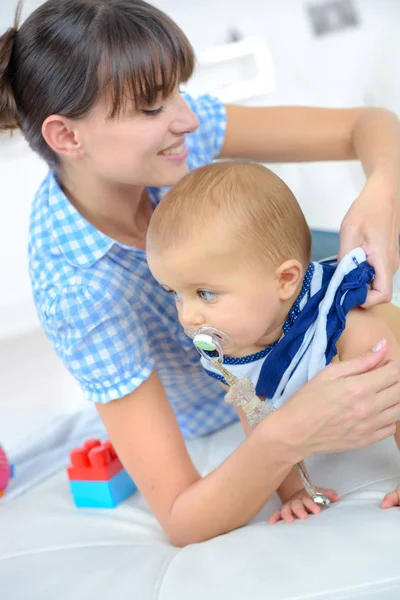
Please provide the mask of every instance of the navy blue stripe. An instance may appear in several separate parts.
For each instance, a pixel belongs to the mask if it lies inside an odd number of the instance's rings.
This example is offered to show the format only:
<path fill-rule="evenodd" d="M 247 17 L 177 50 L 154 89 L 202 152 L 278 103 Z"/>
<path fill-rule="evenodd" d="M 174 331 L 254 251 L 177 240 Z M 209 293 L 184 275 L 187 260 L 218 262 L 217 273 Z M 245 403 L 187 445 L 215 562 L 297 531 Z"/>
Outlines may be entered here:
<path fill-rule="evenodd" d="M 279 343 L 265 359 L 261 368 L 259 379 L 257 383 L 256 390 L 257 395 L 261 395 L 272 398 L 288 365 L 291 363 L 302 343 L 305 334 L 315 320 L 319 305 L 326 292 L 327 284 L 313 295 L 301 312 L 301 319 L 298 319 L 295 326 L 281 339 Z"/>
<path fill-rule="evenodd" d="M 207 374 L 208 375 L 214 379 L 215 379 L 225 384 L 226 385 L 228 385 L 225 379 L 221 375 L 208 370 L 209 369 L 205 369 L 205 370 Z"/>
<path fill-rule="evenodd" d="M 323 265 L 323 272 L 321 288 L 312 296 L 301 312 L 301 316 L 290 330 L 284 336 L 263 362 L 256 388 L 256 394 L 270 398 L 274 396 L 283 375 L 293 360 L 303 342 L 305 334 L 318 317 L 319 306 L 324 297 L 335 270 L 331 265 Z M 372 281 L 374 274 L 374 270 L 365 260 L 357 268 L 345 275 L 336 292 L 332 306 L 327 316 L 327 346 L 325 355 L 326 361 L 328 365 L 337 352 L 336 343 L 345 327 L 346 316 L 351 309 L 364 303 L 368 290 L 368 283 Z M 292 365 L 291 377 L 298 366 L 299 362 Z"/>
<path fill-rule="evenodd" d="M 358 265 L 358 267 L 346 275 L 337 291 L 331 308 L 327 316 L 327 345 L 325 355 L 326 364 L 329 364 L 337 352 L 336 344 L 346 325 L 346 315 L 354 308 L 361 305 L 365 302 L 369 288 L 369 283 L 374 279 L 374 269 L 365 261 Z"/>

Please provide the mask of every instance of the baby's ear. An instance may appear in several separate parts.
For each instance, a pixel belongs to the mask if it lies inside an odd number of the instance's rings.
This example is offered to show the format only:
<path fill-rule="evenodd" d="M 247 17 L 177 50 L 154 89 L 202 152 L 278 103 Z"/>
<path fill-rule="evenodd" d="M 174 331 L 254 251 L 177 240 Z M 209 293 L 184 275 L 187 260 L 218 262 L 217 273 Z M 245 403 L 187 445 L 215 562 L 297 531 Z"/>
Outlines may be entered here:
<path fill-rule="evenodd" d="M 298 286 L 304 275 L 303 268 L 301 264 L 298 260 L 290 259 L 281 264 L 277 269 L 276 273 L 278 284 L 278 291 L 280 300 L 284 301 L 293 298 L 293 301 L 298 292 Z"/>

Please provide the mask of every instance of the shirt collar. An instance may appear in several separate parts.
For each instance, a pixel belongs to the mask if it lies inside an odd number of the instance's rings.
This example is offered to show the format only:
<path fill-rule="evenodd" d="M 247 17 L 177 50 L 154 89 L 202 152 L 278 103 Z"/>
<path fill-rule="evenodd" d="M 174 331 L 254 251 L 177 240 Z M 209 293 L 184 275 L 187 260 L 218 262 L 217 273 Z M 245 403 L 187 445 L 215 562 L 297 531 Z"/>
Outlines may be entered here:
<path fill-rule="evenodd" d="M 302 303 L 303 298 L 307 295 L 309 295 L 310 288 L 315 268 L 314 263 L 310 262 L 304 276 L 301 289 L 294 303 L 289 311 L 288 316 L 282 327 L 285 336 L 289 330 L 293 325 L 296 320 L 300 314 L 302 309 L 306 304 L 306 302 Z"/>
<path fill-rule="evenodd" d="M 98 230 L 86 220 L 69 201 L 61 189 L 53 173 L 50 173 L 48 177 L 48 193 L 49 205 L 52 221 L 52 234 L 56 239 L 60 248 L 66 259 L 72 265 L 83 268 L 89 268 L 106 255 L 112 246 L 116 242 L 106 235 Z"/>

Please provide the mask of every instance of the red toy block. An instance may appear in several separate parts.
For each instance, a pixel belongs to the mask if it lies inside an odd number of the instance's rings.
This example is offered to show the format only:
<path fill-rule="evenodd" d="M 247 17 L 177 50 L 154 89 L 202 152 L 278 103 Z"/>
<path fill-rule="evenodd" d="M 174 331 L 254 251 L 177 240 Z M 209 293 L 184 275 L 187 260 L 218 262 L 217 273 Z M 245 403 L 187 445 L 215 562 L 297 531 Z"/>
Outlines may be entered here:
<path fill-rule="evenodd" d="M 108 440 L 103 443 L 96 439 L 92 439 L 86 441 L 81 448 L 74 449 L 70 454 L 71 465 L 67 469 L 68 478 L 72 481 L 108 481 L 121 471 L 123 468 L 122 464 L 118 458 L 111 442 Z"/>

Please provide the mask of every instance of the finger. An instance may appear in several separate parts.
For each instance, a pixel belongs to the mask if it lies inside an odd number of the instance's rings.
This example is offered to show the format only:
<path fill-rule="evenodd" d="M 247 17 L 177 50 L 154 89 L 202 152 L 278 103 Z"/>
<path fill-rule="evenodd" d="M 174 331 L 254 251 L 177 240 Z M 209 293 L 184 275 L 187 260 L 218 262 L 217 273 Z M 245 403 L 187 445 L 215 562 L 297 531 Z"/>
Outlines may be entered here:
<path fill-rule="evenodd" d="M 302 520 L 307 519 L 308 517 L 308 513 L 303 503 L 303 500 L 297 499 L 292 502 L 291 507 L 292 513 L 298 518 Z M 307 498 L 304 499 L 307 500 Z"/>
<path fill-rule="evenodd" d="M 399 499 L 398 494 L 394 491 L 385 496 L 381 504 L 381 508 L 387 509 L 388 508 L 399 505 Z"/>
<path fill-rule="evenodd" d="M 315 503 L 313 499 L 310 497 L 306 498 L 304 498 L 304 504 L 308 511 L 313 514 L 317 514 L 321 512 L 321 507 Z"/>
<path fill-rule="evenodd" d="M 396 386 L 398 387 L 394 386 L 394 390 L 390 389 L 384 391 L 377 395 L 377 400 L 379 403 L 383 401 L 387 403 L 394 401 L 396 403 L 392 406 L 387 407 L 389 408 L 382 409 L 377 418 L 377 429 L 393 425 L 400 420 L 400 383 Z"/>
<path fill-rule="evenodd" d="M 374 414 L 371 414 L 371 419 L 363 420 L 364 435 L 361 441 L 360 447 L 376 443 L 394 435 L 396 431 L 396 424 L 400 419 L 400 383 L 389 389 L 378 393 L 375 397 Z M 388 408 L 384 407 L 388 404 Z"/>
<path fill-rule="evenodd" d="M 293 522 L 294 519 L 292 513 L 290 504 L 285 504 L 281 509 L 281 517 L 286 523 L 290 523 Z"/>
<path fill-rule="evenodd" d="M 359 234 L 356 230 L 352 236 L 351 230 L 344 233 L 341 228 L 338 256 L 337 259 L 338 264 L 346 254 L 352 250 L 360 245 L 360 239 Z"/>
<path fill-rule="evenodd" d="M 365 446 L 376 443 L 393 436 L 396 431 L 396 424 L 391 424 L 376 430 L 376 431 L 371 434 L 370 439 L 366 438 Z"/>
<path fill-rule="evenodd" d="M 356 384 L 354 386 L 360 385 L 372 394 L 379 394 L 383 392 L 389 392 L 383 395 L 381 399 L 383 403 L 382 409 L 387 408 L 395 404 L 394 398 L 398 390 L 395 389 L 400 381 L 400 363 L 393 360 L 391 360 L 371 371 L 359 375 L 355 375 L 347 378 L 347 382 Z"/>
<path fill-rule="evenodd" d="M 339 249 L 337 257 L 337 261 L 338 265 L 339 263 L 348 251 L 350 251 L 351 250 L 347 250 L 347 242 L 345 246 L 342 240 L 340 240 Z"/>
<path fill-rule="evenodd" d="M 366 301 L 363 306 L 367 308 L 380 303 L 384 303 L 390 301 L 392 294 L 392 278 L 393 276 L 391 266 L 386 258 L 383 258 L 384 255 L 378 254 L 375 256 L 368 255 L 368 263 L 373 266 L 375 270 L 375 276 L 371 284 L 371 288 L 368 293 Z"/>
<path fill-rule="evenodd" d="M 325 489 L 321 490 L 328 498 L 331 502 L 336 502 L 339 500 L 339 496 L 337 492 L 335 490 L 331 489 Z"/>
<path fill-rule="evenodd" d="M 382 304 L 389 302 L 392 296 L 393 291 L 392 286 L 392 282 L 390 284 L 380 289 L 371 288 L 368 292 L 367 297 L 365 303 L 361 305 L 364 308 L 370 308 L 377 305 Z"/>
<path fill-rule="evenodd" d="M 281 510 L 277 510 L 270 516 L 268 520 L 269 524 L 273 525 L 274 524 L 281 520 Z"/>
<path fill-rule="evenodd" d="M 321 372 L 324 375 L 332 379 L 344 377 L 354 376 L 368 372 L 376 368 L 386 355 L 388 350 L 388 345 L 386 340 L 377 341 L 375 347 L 369 351 L 362 354 L 350 360 L 342 361 L 338 363 L 332 364 Z"/>

